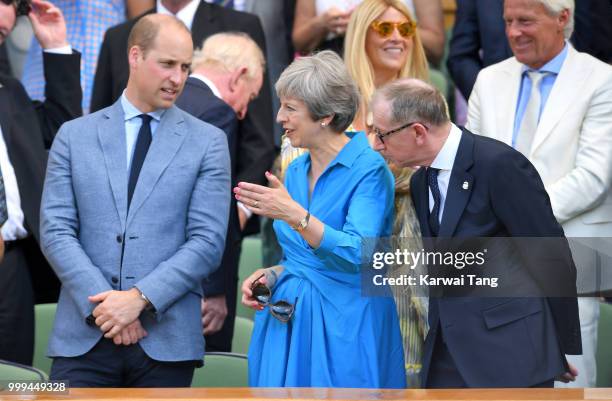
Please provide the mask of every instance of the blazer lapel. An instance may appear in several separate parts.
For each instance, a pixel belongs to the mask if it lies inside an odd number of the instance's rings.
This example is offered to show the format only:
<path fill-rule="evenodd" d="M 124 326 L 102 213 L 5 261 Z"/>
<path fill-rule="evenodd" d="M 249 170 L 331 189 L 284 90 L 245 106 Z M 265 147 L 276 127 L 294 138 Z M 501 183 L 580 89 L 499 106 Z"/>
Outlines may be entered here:
<path fill-rule="evenodd" d="M 504 72 L 505 73 L 498 82 L 500 86 L 497 93 L 504 93 L 508 96 L 497 96 L 498 106 L 495 113 L 496 123 L 496 130 L 500 134 L 494 132 L 488 133 L 484 133 L 488 136 L 493 135 L 499 135 L 496 139 L 508 144 L 512 143 L 515 115 L 521 81 L 521 64 L 512 58 Z M 486 98 L 481 101 L 487 101 Z"/>
<path fill-rule="evenodd" d="M 183 124 L 184 120 L 175 105 L 164 113 L 154 135 L 139 176 L 134 192 L 127 218 L 127 224 L 129 225 L 135 214 L 150 194 L 162 174 L 178 151 L 186 136 L 184 131 Z"/>
<path fill-rule="evenodd" d="M 10 132 L 11 126 L 10 121 L 10 117 L 14 112 L 11 110 L 9 97 L 8 88 L 4 87 L 0 81 L 0 126 L 5 143 L 8 149 L 10 145 L 11 139 Z"/>
<path fill-rule="evenodd" d="M 540 119 L 530 152 L 530 157 L 540 144 L 541 145 L 552 132 L 554 128 L 566 113 L 566 110 L 580 98 L 580 92 L 590 74 L 590 70 L 583 70 L 583 67 L 577 58 L 578 56 L 577 52 L 570 44 L 566 59 L 556 79 L 548 98 Z"/>
<path fill-rule="evenodd" d="M 474 140 L 470 132 L 464 129 L 455 160 L 448 187 L 439 234 L 439 237 L 452 237 L 460 219 L 470 198 L 472 192 L 474 177 L 466 171 L 473 165 L 473 152 Z"/>
<path fill-rule="evenodd" d="M 122 227 L 122 231 L 125 231 L 125 225 L 127 209 L 127 179 L 126 142 L 124 113 L 119 99 L 110 108 L 106 110 L 101 123 L 98 127 L 98 136 L 104 156 L 107 171 L 117 210 Z"/>

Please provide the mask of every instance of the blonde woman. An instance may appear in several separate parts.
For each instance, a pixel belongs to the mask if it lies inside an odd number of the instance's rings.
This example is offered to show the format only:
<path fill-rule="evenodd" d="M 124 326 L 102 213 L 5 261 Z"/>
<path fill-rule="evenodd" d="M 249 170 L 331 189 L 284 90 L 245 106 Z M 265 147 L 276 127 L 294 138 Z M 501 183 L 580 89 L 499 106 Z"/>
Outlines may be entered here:
<path fill-rule="evenodd" d="M 368 105 L 372 95 L 376 89 L 395 79 L 409 77 L 428 80 L 428 65 L 422 43 L 413 18 L 402 0 L 364 0 L 353 12 L 347 29 L 344 58 L 349 71 L 357 85 L 361 94 L 361 103 L 359 111 L 353 122 L 353 129 L 374 133 L 368 111 Z M 407 288 L 394 287 L 393 290 L 402 333 L 408 386 L 419 387 L 422 348 L 427 329 L 427 298 Z M 420 249 L 420 229 L 411 200 L 409 184 L 413 169 L 409 168 L 398 168 L 390 164 L 395 180 L 395 215 L 393 227 L 394 246 L 403 249 Z M 397 275 L 407 273 L 408 266 L 399 266 L 390 274 Z M 371 144 L 374 135 L 369 135 Z"/>

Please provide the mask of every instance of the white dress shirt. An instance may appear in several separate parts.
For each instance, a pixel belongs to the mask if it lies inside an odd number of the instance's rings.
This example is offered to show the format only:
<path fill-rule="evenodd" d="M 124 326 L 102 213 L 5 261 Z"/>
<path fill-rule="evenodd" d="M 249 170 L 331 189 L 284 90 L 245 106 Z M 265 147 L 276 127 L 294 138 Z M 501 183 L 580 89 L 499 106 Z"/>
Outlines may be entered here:
<path fill-rule="evenodd" d="M 432 163 L 430 167 L 439 169 L 437 179 L 440 192 L 440 201 L 439 222 L 441 223 L 451 174 L 462 135 L 462 130 L 455 125 L 451 123 L 451 129 L 448 137 L 438 154 Z M 430 188 L 429 191 L 429 210 L 432 211 L 435 202 Z"/>
<path fill-rule="evenodd" d="M 156 7 L 157 13 L 173 16 L 180 20 L 191 30 L 196 11 L 199 5 L 200 0 L 192 0 L 185 6 L 175 14 L 174 14 L 162 5 L 161 0 L 157 0 Z M 197 44 L 198 48 L 201 44 Z"/>
<path fill-rule="evenodd" d="M 9 157 L 1 126 L 0 127 L 0 166 L 4 181 L 8 215 L 8 220 L 2 225 L 1 232 L 2 238 L 6 241 L 11 241 L 27 237 L 27 232 L 24 225 L 24 214 L 21 205 L 20 196 L 15 173 Z"/>

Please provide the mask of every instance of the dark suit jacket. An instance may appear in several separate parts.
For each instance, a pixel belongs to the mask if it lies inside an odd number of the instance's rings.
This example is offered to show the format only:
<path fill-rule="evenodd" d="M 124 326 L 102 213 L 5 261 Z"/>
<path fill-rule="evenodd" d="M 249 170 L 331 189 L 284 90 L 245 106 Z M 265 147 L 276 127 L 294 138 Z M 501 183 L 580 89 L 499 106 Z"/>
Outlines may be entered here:
<path fill-rule="evenodd" d="M 503 18 L 503 0 L 458 0 L 455 22 L 450 43 L 447 65 L 452 79 L 464 97 L 468 99 L 479 71 L 483 68 L 513 56 L 505 34 L 505 24 Z M 575 31 L 571 39 L 574 46 L 577 50 L 588 53 L 606 62 L 612 62 L 612 6 L 608 0 L 581 0 L 576 2 L 575 19 Z"/>
<path fill-rule="evenodd" d="M 236 308 L 236 301 L 240 248 L 242 237 L 239 222 L 235 197 L 231 195 L 231 200 L 228 227 L 224 251 L 220 266 L 216 271 L 203 281 L 202 285 L 204 296 L 225 295 L 228 312 L 223 326 L 219 332 L 206 336 L 206 351 L 213 351 L 230 352 Z M 230 153 L 232 176 L 232 188 L 236 185 L 236 170 L 240 158 L 249 156 L 237 153 L 246 149 L 237 142 L 241 139 L 238 135 L 238 120 L 235 112 L 227 103 L 215 96 L 211 90 L 205 83 L 198 79 L 189 77 L 184 89 L 177 101 L 176 105 L 192 115 L 223 130 L 227 134 Z"/>
<path fill-rule="evenodd" d="M 430 297 L 430 330 L 426 340 L 422 372 L 425 386 L 436 336 L 440 330 L 456 365 L 468 387 L 527 387 L 544 382 L 565 371 L 563 353 L 572 354 L 581 353 L 581 340 L 576 296 L 576 270 L 562 229 L 554 217 L 548 196 L 536 169 L 523 155 L 499 141 L 475 135 L 464 129 L 451 175 L 440 227 L 440 238 L 511 237 L 559 237 L 562 245 L 553 255 L 544 248 L 529 254 L 518 252 L 511 247 L 496 249 L 495 257 L 514 270 L 510 276 L 533 288 L 544 288 L 553 275 L 564 287 L 559 291 L 572 298 L 514 297 Z M 429 205 L 426 169 L 422 167 L 411 178 L 412 196 L 424 239 L 431 236 L 428 221 Z M 541 267 L 544 260 L 554 267 L 554 273 Z"/>
<path fill-rule="evenodd" d="M 10 63 L 8 56 L 8 54 L 5 41 L 0 46 L 0 74 L 8 75 L 12 75 Z"/>
<path fill-rule="evenodd" d="M 264 172 L 272 165 L 275 153 L 272 123 L 271 95 L 268 75 L 264 73 L 264 80 L 260 94 L 250 105 L 246 118 L 240 122 L 238 133 L 240 146 L 245 148 L 239 153 L 245 156 L 238 161 L 237 170 L 238 180 L 266 184 Z M 113 104 L 119 97 L 125 88 L 128 80 L 129 68 L 127 57 L 127 40 L 131 29 L 141 16 L 111 28 L 106 32 L 99 56 L 91 102 L 91 111 L 93 112 Z M 213 34 L 225 31 L 240 31 L 249 34 L 265 53 L 265 38 L 259 19 L 253 15 L 228 9 L 201 1 L 194 17 L 192 28 L 192 36 L 195 47 L 200 47 L 204 39 Z M 154 8 L 142 15 L 154 13 Z"/>
<path fill-rule="evenodd" d="M 42 54 L 46 79 L 45 103 L 31 101 L 20 82 L 11 77 L 0 74 L 0 124 L 10 160 L 16 175 L 26 228 L 39 243 L 39 222 L 40 204 L 47 160 L 47 152 L 59 127 L 65 122 L 82 115 L 82 91 L 80 85 L 80 54 L 75 52 L 71 55 Z M 41 296 L 38 301 L 56 302 L 60 284 L 38 249 L 36 255 L 27 255 L 32 258 L 30 265 L 33 275 L 36 294 Z"/>

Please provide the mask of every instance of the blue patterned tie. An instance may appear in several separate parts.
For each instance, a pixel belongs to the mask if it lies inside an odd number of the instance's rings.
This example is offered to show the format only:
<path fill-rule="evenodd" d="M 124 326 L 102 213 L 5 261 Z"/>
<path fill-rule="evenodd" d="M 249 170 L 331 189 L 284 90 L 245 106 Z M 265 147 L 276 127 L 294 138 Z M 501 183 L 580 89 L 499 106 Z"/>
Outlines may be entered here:
<path fill-rule="evenodd" d="M 438 236 L 440 226 L 439 223 L 439 217 L 441 197 L 437 179 L 438 175 L 439 169 L 428 167 L 427 170 L 427 177 L 428 185 L 430 189 L 434 199 L 434 204 L 428 218 L 429 225 L 433 236 Z"/>
<path fill-rule="evenodd" d="M 219 5 L 226 8 L 234 8 L 234 1 L 232 0 L 213 0 L 212 3 Z"/>
<path fill-rule="evenodd" d="M 136 144 L 133 155 L 128 185 L 128 210 L 130 205 L 131 201 L 140 172 L 150 145 L 152 140 L 152 137 L 150 124 L 152 117 L 146 114 L 142 114 L 138 116 L 142 119 L 142 124 L 140 128 Z"/>

